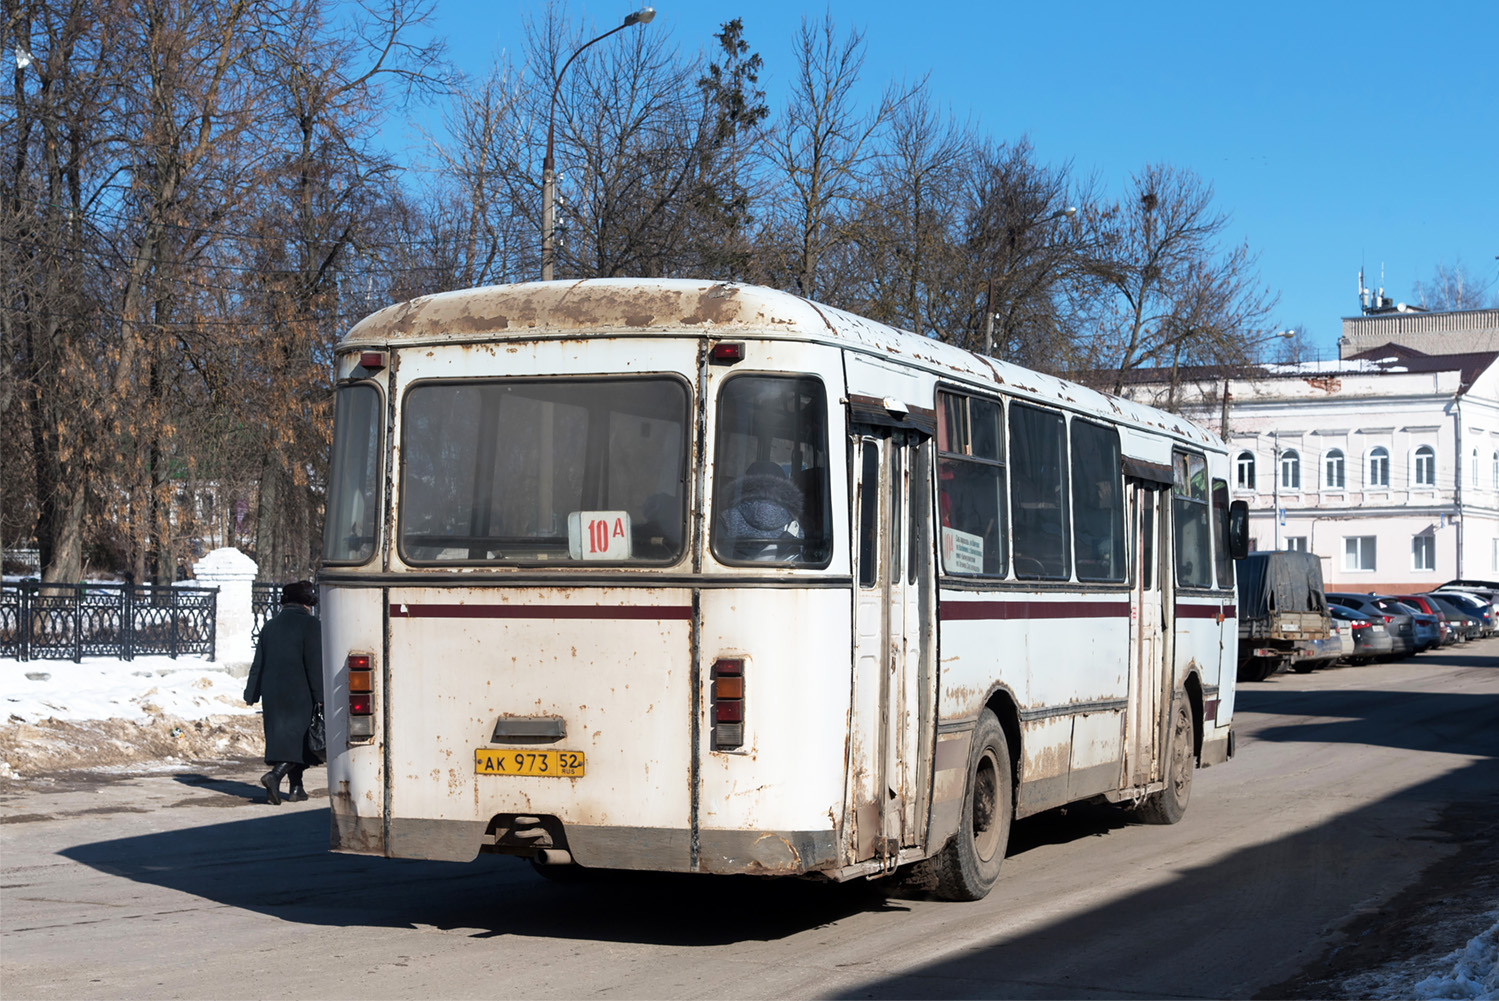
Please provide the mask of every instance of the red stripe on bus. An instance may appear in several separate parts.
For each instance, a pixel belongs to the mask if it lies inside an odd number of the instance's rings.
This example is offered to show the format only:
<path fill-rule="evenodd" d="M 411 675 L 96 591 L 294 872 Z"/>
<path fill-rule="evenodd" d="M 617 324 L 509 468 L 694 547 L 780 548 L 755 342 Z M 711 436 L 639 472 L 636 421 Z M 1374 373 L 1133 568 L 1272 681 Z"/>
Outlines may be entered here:
<path fill-rule="evenodd" d="M 1072 618 L 1097 618 L 1128 617 L 1130 610 L 1129 602 L 1092 602 L 1070 601 L 1049 602 L 1033 601 L 946 601 L 940 607 L 940 618 L 945 621 L 980 620 L 1010 620 Z"/>
<path fill-rule="evenodd" d="M 425 618 L 498 618 L 651 620 L 691 620 L 692 606 L 601 606 L 555 605 L 417 604 L 409 603 L 391 603 L 390 611 L 391 617 Z"/>
<path fill-rule="evenodd" d="M 1224 618 L 1236 618 L 1236 605 L 1216 605 L 1182 604 L 1178 603 L 1175 607 L 1175 613 L 1178 618 L 1205 618 L 1218 619 L 1220 615 Z"/>

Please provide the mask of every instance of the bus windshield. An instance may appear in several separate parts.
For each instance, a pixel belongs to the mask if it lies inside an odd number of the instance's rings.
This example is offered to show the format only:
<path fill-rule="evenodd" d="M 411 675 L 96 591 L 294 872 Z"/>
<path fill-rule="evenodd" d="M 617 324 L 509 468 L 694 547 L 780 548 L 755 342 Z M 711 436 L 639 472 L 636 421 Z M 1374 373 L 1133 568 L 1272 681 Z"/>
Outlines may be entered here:
<path fill-rule="evenodd" d="M 672 563 L 682 554 L 688 392 L 682 381 L 668 377 L 623 379 L 517 380 L 477 382 L 439 381 L 418 384 L 407 393 L 403 417 L 400 541 L 402 557 L 410 563 L 494 563 L 576 561 Z"/>

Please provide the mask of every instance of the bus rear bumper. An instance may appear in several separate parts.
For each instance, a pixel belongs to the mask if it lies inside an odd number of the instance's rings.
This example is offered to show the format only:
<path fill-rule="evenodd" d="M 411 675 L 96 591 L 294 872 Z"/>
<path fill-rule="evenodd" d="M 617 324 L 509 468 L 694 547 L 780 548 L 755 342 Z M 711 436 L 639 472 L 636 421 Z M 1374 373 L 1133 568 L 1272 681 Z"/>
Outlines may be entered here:
<path fill-rule="evenodd" d="M 570 825 L 565 827 L 565 846 L 575 862 L 586 867 L 728 874 L 797 875 L 839 868 L 839 836 L 832 830 L 782 831 L 700 830 L 696 865 L 693 860 L 691 831 L 685 828 L 664 828 Z M 383 819 L 333 813 L 331 827 L 331 848 L 336 852 L 445 861 L 471 861 L 483 850 L 523 855 L 532 853 L 496 843 L 491 822 L 482 821 L 391 818 L 387 843 Z"/>

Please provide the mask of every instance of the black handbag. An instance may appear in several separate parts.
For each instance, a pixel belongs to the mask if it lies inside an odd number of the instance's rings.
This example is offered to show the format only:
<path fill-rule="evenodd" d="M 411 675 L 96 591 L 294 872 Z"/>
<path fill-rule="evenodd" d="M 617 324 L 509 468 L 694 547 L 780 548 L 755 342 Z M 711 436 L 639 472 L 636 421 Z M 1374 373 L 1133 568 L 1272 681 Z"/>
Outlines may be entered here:
<path fill-rule="evenodd" d="M 326 739 L 324 709 L 322 703 L 315 704 L 306 735 L 306 743 L 309 751 L 320 761 L 326 761 Z"/>

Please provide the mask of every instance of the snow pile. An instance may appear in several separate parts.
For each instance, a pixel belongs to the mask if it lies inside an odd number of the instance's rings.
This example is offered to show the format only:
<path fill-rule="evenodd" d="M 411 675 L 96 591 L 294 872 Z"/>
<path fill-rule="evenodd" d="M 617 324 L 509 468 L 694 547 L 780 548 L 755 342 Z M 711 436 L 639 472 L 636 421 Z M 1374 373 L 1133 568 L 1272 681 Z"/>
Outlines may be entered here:
<path fill-rule="evenodd" d="M 1494 923 L 1489 929 L 1470 940 L 1466 947 L 1444 958 L 1443 963 L 1455 963 L 1452 972 L 1430 976 L 1413 985 L 1411 996 L 1424 1001 L 1439 999 L 1473 999 L 1477 1001 L 1499 1001 L 1499 911 L 1491 913 Z"/>
<path fill-rule="evenodd" d="M 110 658 L 84 658 L 82 662 L 0 659 L 0 779 L 20 779 L 40 773 L 215 758 L 260 756 L 263 741 L 260 709 L 243 704 L 244 680 L 199 657 L 148 656 L 126 661 Z"/>
<path fill-rule="evenodd" d="M 44 719 L 73 720 L 123 719 L 137 722 L 166 715 L 184 719 L 198 719 L 217 714 L 256 714 L 258 710 L 243 703 L 244 679 L 235 678 L 201 657 L 145 656 L 131 661 L 90 657 L 76 664 L 71 661 L 0 659 L 0 720 L 33 723 Z"/>

